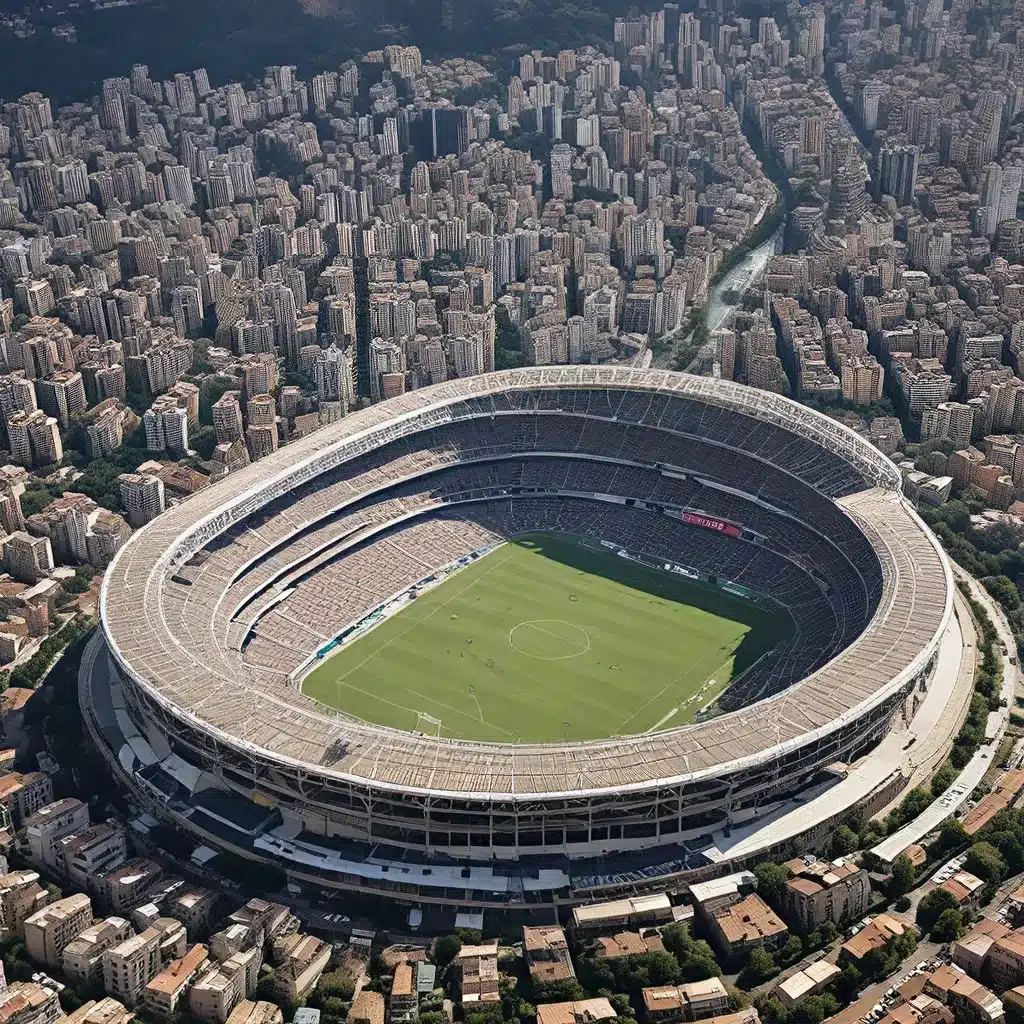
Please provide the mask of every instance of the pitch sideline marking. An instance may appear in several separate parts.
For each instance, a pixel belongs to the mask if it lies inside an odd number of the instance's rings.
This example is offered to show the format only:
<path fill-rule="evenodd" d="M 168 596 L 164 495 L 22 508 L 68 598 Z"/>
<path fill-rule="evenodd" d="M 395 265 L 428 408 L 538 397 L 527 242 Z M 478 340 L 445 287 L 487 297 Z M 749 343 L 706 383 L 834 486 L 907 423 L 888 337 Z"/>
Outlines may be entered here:
<path fill-rule="evenodd" d="M 663 695 L 667 690 L 676 685 L 687 675 L 687 671 L 683 671 L 654 695 L 638 709 L 620 724 L 616 731 L 616 735 L 621 735 L 624 727 L 651 704 Z M 702 686 L 709 681 L 717 677 L 718 673 L 729 666 L 734 659 L 732 655 L 724 662 L 702 682 Z"/>
<path fill-rule="evenodd" d="M 349 685 L 346 681 L 353 673 L 360 669 L 397 641 L 442 610 L 449 604 L 460 597 L 511 557 L 509 552 L 502 561 L 497 561 L 486 569 L 475 579 L 466 585 L 464 589 L 452 594 L 449 598 L 421 618 L 413 622 L 345 672 L 336 679 L 336 700 L 340 701 L 342 687 Z M 497 549 L 491 554 L 497 554 Z"/>

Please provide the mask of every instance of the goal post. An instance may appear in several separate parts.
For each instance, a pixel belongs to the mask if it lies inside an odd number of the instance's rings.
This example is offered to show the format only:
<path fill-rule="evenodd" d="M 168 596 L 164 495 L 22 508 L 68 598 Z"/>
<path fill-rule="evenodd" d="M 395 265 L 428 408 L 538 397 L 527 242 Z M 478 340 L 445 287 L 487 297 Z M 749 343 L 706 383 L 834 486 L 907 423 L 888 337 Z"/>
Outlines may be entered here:
<path fill-rule="evenodd" d="M 423 726 L 431 727 L 434 731 L 434 736 L 439 737 L 442 726 L 442 720 L 424 712 L 417 712 L 416 731 L 426 734 L 429 730 Z"/>

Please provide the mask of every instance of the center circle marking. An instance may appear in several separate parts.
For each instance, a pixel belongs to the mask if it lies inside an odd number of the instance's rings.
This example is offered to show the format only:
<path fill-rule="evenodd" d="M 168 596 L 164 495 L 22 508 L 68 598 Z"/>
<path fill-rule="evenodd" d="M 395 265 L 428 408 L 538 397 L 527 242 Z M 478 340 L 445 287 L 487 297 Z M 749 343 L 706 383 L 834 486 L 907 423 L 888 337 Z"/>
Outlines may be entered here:
<path fill-rule="evenodd" d="M 556 619 L 525 620 L 509 630 L 509 645 L 519 653 L 538 660 L 557 661 L 581 656 L 591 649 L 591 639 L 589 633 L 582 627 L 568 621 Z M 543 653 L 545 648 L 549 650 L 561 643 L 562 649 L 568 649 L 568 653 L 558 654 Z"/>

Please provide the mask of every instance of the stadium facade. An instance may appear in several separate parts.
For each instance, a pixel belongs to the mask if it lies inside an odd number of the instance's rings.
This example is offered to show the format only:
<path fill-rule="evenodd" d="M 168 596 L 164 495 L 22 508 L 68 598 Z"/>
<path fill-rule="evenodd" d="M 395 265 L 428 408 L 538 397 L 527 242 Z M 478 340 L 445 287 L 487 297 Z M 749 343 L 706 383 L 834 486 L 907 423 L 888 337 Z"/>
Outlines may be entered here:
<path fill-rule="evenodd" d="M 101 596 L 102 638 L 90 651 L 81 692 L 86 722 L 120 776 L 147 806 L 195 833 L 204 843 L 282 866 L 296 882 L 390 894 L 408 902 L 493 906 L 566 902 L 714 871 L 715 838 L 806 792 L 871 750 L 926 689 L 952 612 L 953 585 L 946 558 L 901 492 L 900 474 L 888 459 L 845 426 L 779 396 L 723 381 L 659 371 L 601 367 L 544 367 L 502 372 L 441 384 L 359 411 L 200 492 L 132 536 L 109 569 Z M 551 529 L 602 542 L 654 566 L 668 567 L 784 608 L 795 622 L 794 636 L 725 691 L 714 717 L 661 732 L 590 742 L 537 745 L 464 742 L 376 726 L 319 705 L 299 692 L 301 676 L 368 615 L 440 568 L 504 538 Z"/>

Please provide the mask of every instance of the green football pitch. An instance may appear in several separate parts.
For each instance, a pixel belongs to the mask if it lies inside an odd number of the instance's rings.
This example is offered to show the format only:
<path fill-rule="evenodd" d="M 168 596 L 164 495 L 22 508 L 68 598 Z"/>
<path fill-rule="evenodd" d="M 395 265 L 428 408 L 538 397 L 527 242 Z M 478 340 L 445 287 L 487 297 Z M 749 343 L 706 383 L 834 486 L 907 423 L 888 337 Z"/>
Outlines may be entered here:
<path fill-rule="evenodd" d="M 790 620 L 759 605 L 676 574 L 652 569 L 562 535 L 532 534 L 503 545 L 423 594 L 362 637 L 340 647 L 311 671 L 302 684 L 303 693 L 366 721 L 402 729 L 436 733 L 446 737 L 501 742 L 541 742 L 592 739 L 654 731 L 684 724 L 713 700 L 741 673 L 790 634 Z"/>

